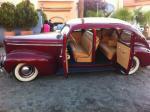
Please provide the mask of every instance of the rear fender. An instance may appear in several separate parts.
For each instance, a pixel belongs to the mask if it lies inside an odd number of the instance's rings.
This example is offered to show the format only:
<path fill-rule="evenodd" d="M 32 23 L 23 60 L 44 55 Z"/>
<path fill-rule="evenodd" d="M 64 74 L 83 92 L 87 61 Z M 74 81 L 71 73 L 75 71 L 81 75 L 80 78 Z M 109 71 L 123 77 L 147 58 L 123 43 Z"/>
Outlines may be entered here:
<path fill-rule="evenodd" d="M 31 51 L 33 52 L 26 51 L 22 52 L 23 51 L 16 51 L 18 52 L 13 52 L 9 53 L 6 57 L 6 59 L 4 63 L 4 67 L 7 72 L 9 73 L 13 71 L 16 66 L 20 63 L 24 63 L 28 64 L 33 65 L 37 68 L 40 74 L 45 74 L 54 73 L 56 69 L 56 65 L 54 57 L 51 56 L 40 52 L 35 52 Z"/>
<path fill-rule="evenodd" d="M 150 65 L 150 50 L 148 48 L 142 47 L 135 47 L 134 50 L 134 55 L 138 57 L 140 61 L 140 65 L 141 67 L 148 66 Z"/>

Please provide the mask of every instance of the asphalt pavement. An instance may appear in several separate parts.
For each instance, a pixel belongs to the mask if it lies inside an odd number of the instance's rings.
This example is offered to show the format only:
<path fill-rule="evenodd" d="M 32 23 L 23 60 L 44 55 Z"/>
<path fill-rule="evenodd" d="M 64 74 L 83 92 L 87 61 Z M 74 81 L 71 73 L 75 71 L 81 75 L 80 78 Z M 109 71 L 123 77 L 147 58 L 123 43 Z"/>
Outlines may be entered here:
<path fill-rule="evenodd" d="M 109 71 L 104 72 L 82 73 L 70 74 L 67 79 L 62 76 L 54 76 L 56 75 L 48 76 L 39 76 L 35 81 L 23 83 L 16 80 L 12 75 L 5 73 L 0 73 L 0 112 L 150 112 L 150 66 L 145 68 L 141 68 L 135 75 L 130 76 L 122 75 L 121 73 L 113 72 L 107 72 Z"/>

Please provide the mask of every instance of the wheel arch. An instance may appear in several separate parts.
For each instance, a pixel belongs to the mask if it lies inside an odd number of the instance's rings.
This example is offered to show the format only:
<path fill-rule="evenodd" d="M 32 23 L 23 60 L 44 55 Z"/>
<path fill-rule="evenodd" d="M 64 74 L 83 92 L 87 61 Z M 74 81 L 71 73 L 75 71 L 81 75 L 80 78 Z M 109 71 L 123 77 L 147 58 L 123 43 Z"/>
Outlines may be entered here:
<path fill-rule="evenodd" d="M 150 60 L 149 56 L 150 58 L 150 53 L 148 48 L 142 47 L 135 47 L 134 50 L 134 56 L 135 56 L 139 59 L 140 63 L 141 68 L 142 67 L 150 65 Z"/>
<path fill-rule="evenodd" d="M 47 54 L 35 52 L 27 52 L 17 51 L 19 52 L 15 52 L 9 53 L 6 57 L 6 61 L 4 63 L 4 67 L 5 69 L 8 73 L 13 72 L 14 68 L 20 63 L 24 63 L 29 64 L 35 66 L 38 70 L 40 75 L 41 74 L 46 74 L 53 73 L 55 71 L 56 67 L 55 60 L 53 56 L 48 56 Z M 51 66 L 52 65 L 54 66 Z"/>

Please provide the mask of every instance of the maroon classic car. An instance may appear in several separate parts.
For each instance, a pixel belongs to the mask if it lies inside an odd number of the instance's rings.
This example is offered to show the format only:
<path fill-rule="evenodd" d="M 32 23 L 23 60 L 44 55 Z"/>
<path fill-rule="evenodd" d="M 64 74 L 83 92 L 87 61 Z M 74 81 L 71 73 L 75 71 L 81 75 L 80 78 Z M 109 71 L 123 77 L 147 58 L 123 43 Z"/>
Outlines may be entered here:
<path fill-rule="evenodd" d="M 79 72 L 89 72 L 109 70 L 119 70 L 125 74 L 133 74 L 137 71 L 139 67 L 142 67 L 150 65 L 150 47 L 148 42 L 143 35 L 137 28 L 130 24 L 124 21 L 118 19 L 108 18 L 79 18 L 72 20 L 68 21 L 60 32 L 46 33 L 35 35 L 17 36 L 5 38 L 4 43 L 6 54 L 1 56 L 1 67 L 5 69 L 9 73 L 13 73 L 16 78 L 20 81 L 30 81 L 34 79 L 39 75 L 62 74 L 66 77 L 68 76 L 68 73 Z"/>

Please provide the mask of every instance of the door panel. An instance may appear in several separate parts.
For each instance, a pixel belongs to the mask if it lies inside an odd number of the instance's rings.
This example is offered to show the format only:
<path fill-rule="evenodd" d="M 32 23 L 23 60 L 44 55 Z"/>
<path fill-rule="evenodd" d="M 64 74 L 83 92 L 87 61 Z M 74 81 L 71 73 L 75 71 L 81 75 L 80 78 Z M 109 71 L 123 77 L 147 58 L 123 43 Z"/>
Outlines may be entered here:
<path fill-rule="evenodd" d="M 130 51 L 131 51 L 130 47 L 127 46 L 119 42 L 117 42 L 117 63 L 121 65 L 121 66 L 127 70 L 129 65 L 130 55 Z"/>
<path fill-rule="evenodd" d="M 67 77 L 68 75 L 68 66 L 67 53 L 67 38 L 65 34 L 63 38 L 63 42 L 62 55 L 62 61 L 64 73 L 64 76 Z"/>

